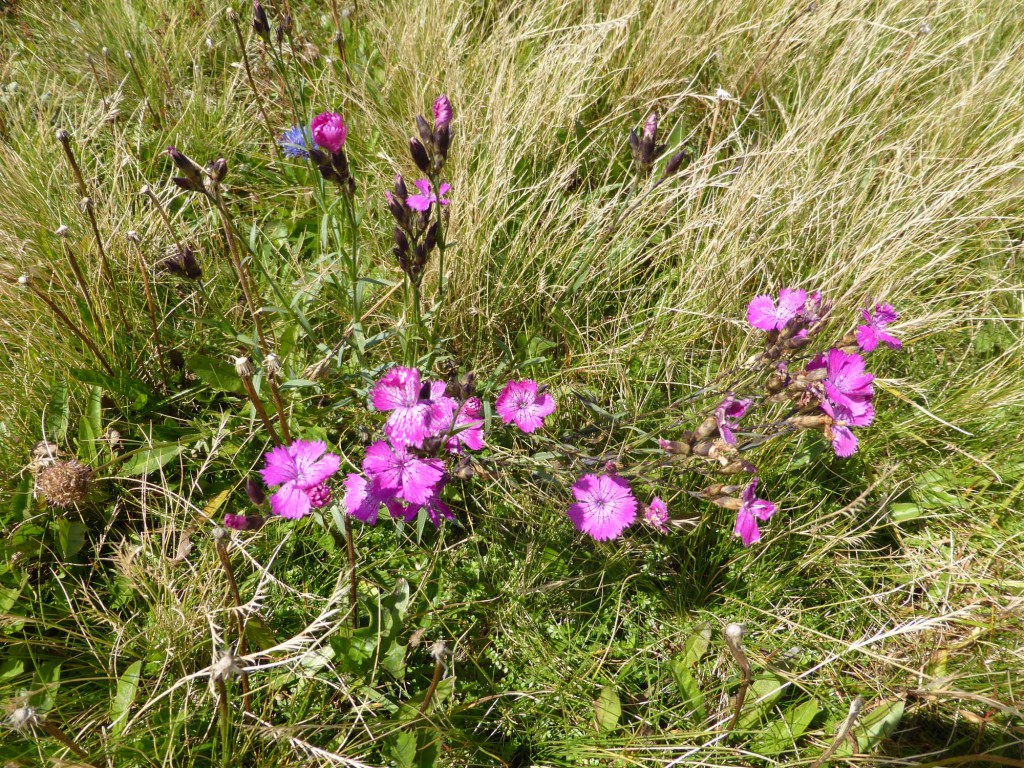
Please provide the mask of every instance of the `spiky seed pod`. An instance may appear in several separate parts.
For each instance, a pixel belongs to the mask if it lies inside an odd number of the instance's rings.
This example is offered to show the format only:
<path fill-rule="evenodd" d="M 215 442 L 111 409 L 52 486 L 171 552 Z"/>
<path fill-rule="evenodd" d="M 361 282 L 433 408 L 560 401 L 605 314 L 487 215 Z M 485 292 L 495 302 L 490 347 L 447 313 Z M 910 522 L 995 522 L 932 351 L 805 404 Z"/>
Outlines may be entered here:
<path fill-rule="evenodd" d="M 41 470 L 37 479 L 37 489 L 48 505 L 64 508 L 75 506 L 86 501 L 92 485 L 93 475 L 91 468 L 75 460 L 56 462 Z"/>

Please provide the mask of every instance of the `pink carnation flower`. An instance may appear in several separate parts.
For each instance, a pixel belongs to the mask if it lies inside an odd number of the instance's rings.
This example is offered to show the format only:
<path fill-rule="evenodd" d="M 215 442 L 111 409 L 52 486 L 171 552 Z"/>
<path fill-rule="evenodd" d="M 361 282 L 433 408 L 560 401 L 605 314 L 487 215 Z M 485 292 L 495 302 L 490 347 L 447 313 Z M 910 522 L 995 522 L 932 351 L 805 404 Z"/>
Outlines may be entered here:
<path fill-rule="evenodd" d="M 413 183 L 420 193 L 408 195 L 405 202 L 410 209 L 420 212 L 428 211 L 432 204 L 438 202 L 437 196 L 432 191 L 429 179 L 418 179 Z M 450 192 L 450 184 L 441 182 L 439 191 L 441 195 L 440 205 L 445 206 L 451 202 L 444 196 Z"/>
<path fill-rule="evenodd" d="M 656 495 L 645 509 L 644 514 L 644 521 L 660 534 L 667 534 L 669 531 L 666 524 L 669 518 L 669 515 L 666 503 L 658 497 Z"/>
<path fill-rule="evenodd" d="M 433 489 L 431 494 L 424 503 L 410 504 L 406 506 L 399 505 L 389 506 L 393 518 L 400 518 L 409 524 L 415 520 L 421 509 L 425 509 L 430 520 L 436 527 L 440 528 L 442 518 L 452 520 L 454 516 L 449 506 L 439 498 L 445 481 L 442 479 Z"/>
<path fill-rule="evenodd" d="M 453 108 L 449 99 L 446 95 L 442 94 L 435 99 L 433 106 L 434 123 L 435 129 L 439 129 L 444 126 L 446 126 L 451 122 L 453 115 Z"/>
<path fill-rule="evenodd" d="M 534 380 L 522 380 L 520 381 L 509 381 L 504 387 L 495 402 L 495 409 L 505 424 L 514 423 L 524 432 L 531 433 L 543 425 L 544 418 L 555 411 L 556 403 L 551 394 L 546 392 L 538 394 L 538 386 Z"/>
<path fill-rule="evenodd" d="M 760 533 L 757 520 L 766 521 L 772 517 L 777 510 L 776 504 L 756 497 L 757 478 L 754 478 L 742 493 L 742 502 L 738 512 L 734 531 L 734 535 L 740 536 L 744 546 L 748 547 L 755 542 L 760 540 Z"/>
<path fill-rule="evenodd" d="M 805 290 L 787 289 L 781 289 L 778 304 L 769 296 L 765 295 L 755 297 L 748 305 L 747 318 L 750 325 L 761 330 L 770 331 L 783 329 L 789 321 L 796 317 L 803 311 L 807 296 Z"/>
<path fill-rule="evenodd" d="M 625 528 L 632 524 L 636 518 L 637 504 L 626 480 L 614 474 L 584 474 L 574 485 L 572 491 L 576 501 L 568 508 L 568 515 L 577 530 L 587 534 L 597 541 L 616 539 Z"/>
<path fill-rule="evenodd" d="M 843 458 L 851 456 L 858 450 L 858 440 L 850 427 L 868 426 L 874 419 L 874 410 L 869 402 L 859 404 L 856 411 L 842 404 L 834 404 L 828 401 L 823 401 L 820 406 L 822 410 L 833 422 L 826 429 L 826 436 L 831 442 L 836 455 Z"/>
<path fill-rule="evenodd" d="M 736 439 L 732 430 L 738 428 L 738 422 L 748 410 L 753 401 L 749 399 L 737 399 L 733 394 L 728 394 L 721 404 L 714 410 L 714 416 L 718 425 L 718 430 L 721 437 L 727 444 L 736 445 Z"/>
<path fill-rule="evenodd" d="M 879 342 L 883 343 L 893 349 L 898 350 L 902 348 L 902 342 L 885 331 L 886 326 L 897 320 L 899 316 L 890 304 L 876 304 L 874 314 L 867 309 L 861 310 L 866 324 L 858 326 L 856 333 L 857 343 L 864 352 L 871 352 L 876 348 Z"/>
<path fill-rule="evenodd" d="M 338 153 L 344 144 L 347 136 L 347 128 L 341 115 L 333 112 L 323 112 L 312 119 L 311 126 L 312 137 L 316 144 L 332 153 Z"/>
<path fill-rule="evenodd" d="M 435 487 L 441 480 L 444 475 L 444 465 L 440 459 L 432 458 L 420 458 L 409 452 L 404 445 L 393 446 L 384 441 L 379 441 L 368 447 L 363 463 L 363 468 L 370 480 L 378 482 L 380 488 L 389 490 L 398 498 L 409 503 L 418 504 L 425 504 L 435 492 Z"/>
<path fill-rule="evenodd" d="M 454 415 L 454 425 L 444 429 L 443 433 L 451 432 L 452 436 L 447 440 L 445 447 L 449 452 L 460 454 L 463 446 L 470 450 L 480 450 L 484 448 L 483 429 L 484 422 L 481 418 L 482 404 L 479 398 L 472 397 L 466 400 Z"/>
<path fill-rule="evenodd" d="M 277 446 L 265 455 L 266 466 L 260 472 L 267 487 L 276 485 L 280 486 L 270 499 L 271 509 L 273 513 L 289 519 L 298 519 L 307 515 L 312 508 L 323 506 L 330 501 L 330 492 L 324 483 L 340 467 L 340 459 L 336 454 L 326 453 L 325 442 L 298 440 L 287 446 Z"/>
<path fill-rule="evenodd" d="M 385 433 L 393 443 L 421 447 L 426 438 L 438 434 L 448 427 L 457 404 L 453 398 L 444 396 L 445 386 L 444 382 L 421 383 L 419 370 L 395 366 L 385 374 L 370 392 L 371 402 L 378 411 L 390 413 L 385 425 Z"/>
<path fill-rule="evenodd" d="M 380 506 L 384 503 L 394 516 L 396 510 L 402 509 L 402 505 L 396 498 L 396 490 L 384 487 L 379 477 L 369 480 L 360 474 L 349 474 L 345 480 L 346 490 L 344 502 L 347 513 L 351 516 L 371 526 L 377 522 Z"/>
<path fill-rule="evenodd" d="M 826 372 L 824 387 L 826 398 L 834 405 L 843 406 L 855 413 L 863 412 L 873 396 L 873 375 L 865 372 L 865 364 L 863 358 L 855 353 L 847 353 L 837 349 L 831 349 L 826 354 L 817 356 L 808 365 L 808 371 L 825 368 Z"/>

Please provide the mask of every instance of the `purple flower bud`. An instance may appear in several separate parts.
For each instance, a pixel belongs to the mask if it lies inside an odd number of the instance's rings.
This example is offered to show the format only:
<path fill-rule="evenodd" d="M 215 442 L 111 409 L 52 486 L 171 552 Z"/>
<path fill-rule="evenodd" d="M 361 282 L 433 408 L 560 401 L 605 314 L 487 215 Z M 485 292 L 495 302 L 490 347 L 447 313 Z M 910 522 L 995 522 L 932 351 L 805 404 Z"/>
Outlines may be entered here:
<path fill-rule="evenodd" d="M 256 506 L 260 506 L 264 503 L 266 498 L 264 488 L 262 484 L 254 478 L 251 477 L 246 479 L 246 492 L 251 502 Z"/>
<path fill-rule="evenodd" d="M 400 228 L 396 227 L 394 231 L 394 239 L 396 244 L 397 252 L 401 252 L 404 256 L 409 250 L 409 242 L 404 232 Z"/>
<path fill-rule="evenodd" d="M 435 129 L 439 129 L 442 127 L 447 127 L 453 117 L 453 110 L 451 102 L 446 95 L 442 94 L 435 99 L 433 106 L 434 121 Z"/>
<path fill-rule="evenodd" d="M 341 115 L 333 112 L 323 112 L 315 117 L 310 124 L 314 142 L 332 154 L 339 153 L 347 138 L 347 128 Z"/>
<path fill-rule="evenodd" d="M 429 125 L 422 115 L 417 115 L 415 120 L 420 139 L 426 147 L 432 145 L 432 133 Z"/>
<path fill-rule="evenodd" d="M 687 150 L 681 150 L 670 157 L 664 169 L 663 176 L 665 178 L 669 177 L 677 173 L 682 163 L 686 158 L 687 154 Z"/>
<path fill-rule="evenodd" d="M 252 531 L 259 530 L 265 524 L 265 517 L 258 515 L 247 515 L 225 514 L 223 521 L 223 525 L 227 528 L 240 531 Z"/>
<path fill-rule="evenodd" d="M 254 0 L 253 5 L 253 29 L 265 42 L 269 42 L 270 27 L 266 13 L 259 0 Z"/>
<path fill-rule="evenodd" d="M 658 117 L 656 112 L 652 112 L 648 117 L 643 127 L 643 139 L 650 142 L 652 146 L 656 139 L 658 124 Z"/>
<path fill-rule="evenodd" d="M 429 172 L 430 168 L 430 159 L 424 146 L 419 139 L 412 137 L 409 141 L 410 151 L 412 158 L 421 171 L 425 173 Z"/>
<path fill-rule="evenodd" d="M 166 151 L 177 169 L 183 176 L 173 178 L 175 184 L 188 191 L 204 191 L 202 174 L 198 166 L 189 158 L 173 146 L 168 146 Z"/>
<path fill-rule="evenodd" d="M 404 203 L 408 195 L 407 187 L 401 174 L 397 174 L 395 182 L 394 191 L 395 197 Z"/>

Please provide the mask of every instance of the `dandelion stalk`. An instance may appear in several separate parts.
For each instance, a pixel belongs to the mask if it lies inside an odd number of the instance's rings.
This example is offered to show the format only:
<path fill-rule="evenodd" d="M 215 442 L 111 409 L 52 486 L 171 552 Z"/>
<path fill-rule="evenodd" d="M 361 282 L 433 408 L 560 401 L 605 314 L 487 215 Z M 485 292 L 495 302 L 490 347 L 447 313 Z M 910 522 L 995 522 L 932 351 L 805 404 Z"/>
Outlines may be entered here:
<path fill-rule="evenodd" d="M 154 121 L 156 129 L 161 131 L 163 127 L 161 118 L 152 104 L 148 96 L 140 75 L 134 63 L 134 58 L 131 52 L 126 50 L 124 56 L 132 73 L 144 104 L 150 113 Z"/>
<path fill-rule="evenodd" d="M 242 602 L 225 542 L 227 534 L 226 529 L 218 527 L 214 530 L 213 535 L 218 556 L 229 587 L 229 591 L 234 602 L 238 636 L 238 653 L 241 657 L 247 654 L 247 646 L 245 630 L 246 623 L 242 609 Z M 244 669 L 239 669 L 241 683 L 243 695 L 243 708 L 246 713 L 251 713 L 251 698 L 248 674 Z"/>
<path fill-rule="evenodd" d="M 252 381 L 254 371 L 251 361 L 246 357 L 234 357 L 234 365 L 248 397 L 257 415 L 264 425 L 274 445 L 282 445 L 280 440 L 258 394 Z"/>
<path fill-rule="evenodd" d="M 435 660 L 435 666 L 431 682 L 424 696 L 424 698 L 419 710 L 421 715 L 426 713 L 432 700 L 441 679 L 447 666 L 445 660 L 448 651 L 447 644 L 444 640 L 438 640 L 431 646 L 431 654 Z"/>
<path fill-rule="evenodd" d="M 351 621 L 353 630 L 358 629 L 358 605 L 356 555 L 354 541 L 354 535 L 350 517 L 345 514 L 344 519 L 347 552 L 349 564 L 350 596 L 350 603 Z"/>
<path fill-rule="evenodd" d="M 741 645 L 745 630 L 741 624 L 731 623 L 725 627 L 724 636 L 729 650 L 742 674 L 741 683 L 736 695 L 732 720 L 728 726 L 728 730 L 733 730 L 739 721 L 744 702 L 751 682 L 752 672 L 751 666 L 743 650 Z"/>
<path fill-rule="evenodd" d="M 278 151 L 276 140 L 276 134 L 271 123 L 253 76 L 245 42 L 241 30 L 238 16 L 234 10 L 230 8 L 226 12 L 234 28 L 241 53 L 244 67 L 249 84 L 262 117 L 270 138 L 271 151 L 276 155 Z"/>
<path fill-rule="evenodd" d="M 68 261 L 88 310 L 97 323 L 103 323 L 97 312 L 91 296 L 85 277 L 84 273 L 76 256 L 67 241 L 67 226 L 61 226 L 57 231 L 57 235 L 61 238 L 63 251 Z"/>
<path fill-rule="evenodd" d="M 149 281 L 147 265 L 137 239 L 130 238 L 134 243 L 147 302 L 147 306 L 153 337 L 153 342 L 160 369 L 165 390 L 168 390 L 168 378 L 159 336 L 159 324 L 157 320 L 155 305 Z"/>
<path fill-rule="evenodd" d="M 57 725 L 46 719 L 42 719 L 39 723 L 39 727 L 43 729 L 46 733 L 57 740 L 80 758 L 84 760 L 88 759 L 88 753 L 76 742 L 61 729 Z"/>
<path fill-rule="evenodd" d="M 123 310 L 117 288 L 114 282 L 113 274 L 105 250 L 95 214 L 92 200 L 89 195 L 89 191 L 71 146 L 70 135 L 66 130 L 61 129 L 57 131 L 57 139 L 61 145 L 81 195 L 80 205 L 88 217 L 100 255 L 102 271 L 113 294 L 118 311 L 124 326 L 128 326 Z"/>
<path fill-rule="evenodd" d="M 71 333 L 79 338 L 90 350 L 107 373 L 112 376 L 116 375 L 102 353 L 90 337 L 82 331 L 80 327 L 74 323 L 70 319 L 49 296 L 46 292 L 35 285 L 34 281 L 26 276 L 21 279 L 22 284 L 27 286 L 31 292 L 47 305 L 54 315 Z"/>
<path fill-rule="evenodd" d="M 866 702 L 862 696 L 857 696 L 851 703 L 846 718 L 838 730 L 835 738 L 828 748 L 815 761 L 810 768 L 819 768 L 831 757 L 844 741 L 851 740 L 854 752 L 856 754 L 857 746 L 856 738 L 852 735 L 852 730 Z"/>

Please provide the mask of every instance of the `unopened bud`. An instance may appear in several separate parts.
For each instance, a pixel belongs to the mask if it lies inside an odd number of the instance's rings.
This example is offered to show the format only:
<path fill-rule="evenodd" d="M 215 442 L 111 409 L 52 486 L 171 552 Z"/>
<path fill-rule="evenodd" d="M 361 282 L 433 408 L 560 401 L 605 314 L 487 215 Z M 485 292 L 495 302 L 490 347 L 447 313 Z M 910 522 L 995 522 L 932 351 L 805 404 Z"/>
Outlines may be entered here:
<path fill-rule="evenodd" d="M 265 501 L 266 497 L 264 488 L 262 484 L 254 478 L 248 477 L 245 484 L 247 496 L 254 505 L 261 506 Z"/>
<path fill-rule="evenodd" d="M 688 442 L 664 440 L 665 439 L 659 439 L 658 443 L 660 448 L 667 453 L 674 455 L 689 455 L 691 451 L 691 447 Z"/>
<path fill-rule="evenodd" d="M 680 150 L 680 151 L 671 156 L 666 164 L 663 173 L 663 177 L 666 178 L 671 176 L 677 173 L 683 162 L 686 158 L 688 154 L 686 150 Z"/>
<path fill-rule="evenodd" d="M 798 415 L 789 419 L 789 424 L 798 429 L 813 429 L 820 428 L 826 425 L 831 420 L 826 414 L 818 414 L 816 415 Z"/>
<path fill-rule="evenodd" d="M 703 421 L 694 432 L 695 436 L 698 440 L 708 438 L 718 433 L 718 425 L 717 421 L 713 416 L 709 416 Z"/>
<path fill-rule="evenodd" d="M 427 173 L 430 168 L 430 160 L 427 152 L 423 144 L 418 138 L 411 137 L 409 141 L 410 151 L 412 158 L 421 171 Z"/>

